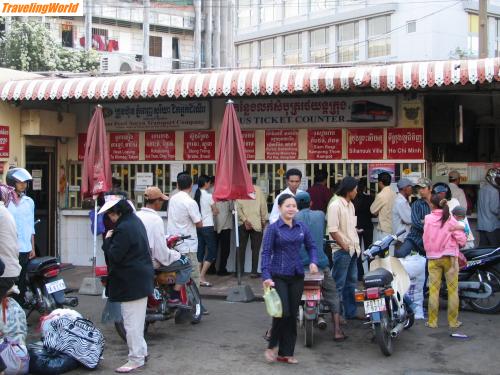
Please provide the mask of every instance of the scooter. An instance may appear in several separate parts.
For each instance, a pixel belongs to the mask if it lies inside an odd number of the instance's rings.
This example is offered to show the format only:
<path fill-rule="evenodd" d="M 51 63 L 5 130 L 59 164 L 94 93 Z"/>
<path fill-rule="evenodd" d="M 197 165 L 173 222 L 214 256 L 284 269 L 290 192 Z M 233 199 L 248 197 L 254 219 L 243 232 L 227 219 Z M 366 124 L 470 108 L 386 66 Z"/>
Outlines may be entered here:
<path fill-rule="evenodd" d="M 321 302 L 321 286 L 324 276 L 322 272 L 313 274 L 309 273 L 305 273 L 304 284 L 304 290 L 301 298 L 302 302 L 299 308 L 299 326 L 304 327 L 304 343 L 306 347 L 313 347 L 314 327 L 316 326 L 321 329 L 326 329 L 326 323 L 324 319 L 320 319 L 325 313 L 325 308 Z"/>
<path fill-rule="evenodd" d="M 370 271 L 363 276 L 364 289 L 355 292 L 355 301 L 364 303 L 364 309 L 374 332 L 375 339 L 384 355 L 389 356 L 393 353 L 393 339 L 399 336 L 402 331 L 411 327 L 414 322 L 414 316 L 409 305 L 405 301 L 403 297 L 410 287 L 410 278 L 398 258 L 389 255 L 389 247 L 404 231 L 394 235 L 390 235 L 376 242 L 363 252 L 365 269 L 369 266 Z"/>
<path fill-rule="evenodd" d="M 65 306 L 74 307 L 78 306 L 78 297 L 74 296 L 70 297 L 66 296 L 67 289 L 64 281 L 60 275 L 60 265 L 56 258 L 48 256 L 31 259 L 27 266 L 27 286 L 25 296 L 25 306 L 29 311 L 28 316 L 36 309 L 41 315 L 48 314 L 56 308 L 61 308 Z"/>
<path fill-rule="evenodd" d="M 194 281 L 190 278 L 188 282 L 181 288 L 180 295 L 180 301 L 175 303 L 169 302 L 170 294 L 175 284 L 176 275 L 176 271 L 190 267 L 190 264 L 161 267 L 155 270 L 154 289 L 152 295 L 148 296 L 144 332 L 146 333 L 150 325 L 156 322 L 169 320 L 173 318 L 176 324 L 183 323 L 190 320 L 193 325 L 201 322 L 202 314 L 201 297 L 198 289 Z M 115 318 L 114 325 L 119 336 L 126 342 L 126 330 L 121 316 Z M 181 236 L 175 235 L 167 238 L 167 246 L 172 249 L 191 236 Z M 96 276 L 100 278 L 102 284 L 106 289 L 107 285 L 107 266 L 96 267 Z M 107 302 L 103 315 L 104 317 L 108 310 L 113 310 L 112 302 Z M 105 299 L 105 290 L 102 295 Z"/>

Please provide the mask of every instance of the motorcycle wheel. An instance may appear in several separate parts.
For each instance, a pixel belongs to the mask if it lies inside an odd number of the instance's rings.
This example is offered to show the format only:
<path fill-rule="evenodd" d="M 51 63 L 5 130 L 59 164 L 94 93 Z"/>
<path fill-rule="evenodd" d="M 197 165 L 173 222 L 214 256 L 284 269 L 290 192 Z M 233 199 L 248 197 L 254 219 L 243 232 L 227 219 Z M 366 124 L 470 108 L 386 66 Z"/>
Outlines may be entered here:
<path fill-rule="evenodd" d="M 197 324 L 201 321 L 202 317 L 202 312 L 201 297 L 198 289 L 196 285 L 193 280 L 189 280 L 191 281 L 186 286 L 186 291 L 188 299 L 188 303 L 191 307 L 192 320 L 191 321 L 192 324 Z"/>
<path fill-rule="evenodd" d="M 488 314 L 492 314 L 500 312 L 500 273 L 494 268 L 488 268 L 484 270 L 479 270 L 470 278 L 478 282 L 479 278 L 479 273 L 481 274 L 482 280 L 490 285 L 492 289 L 492 294 L 490 297 L 481 299 L 473 299 L 469 300 L 469 304 L 474 311 L 481 313 Z"/>
<path fill-rule="evenodd" d="M 390 356 L 393 350 L 392 339 L 390 332 L 389 321 L 389 317 L 386 311 L 381 312 L 381 323 L 374 323 L 375 337 L 376 341 L 378 344 L 382 352 L 386 356 Z"/>
<path fill-rule="evenodd" d="M 305 319 L 304 322 L 304 334 L 305 346 L 309 348 L 312 347 L 313 343 L 314 329 L 314 320 L 310 319 Z"/>
<path fill-rule="evenodd" d="M 124 322 L 122 321 L 120 322 L 116 322 L 114 323 L 115 327 L 115 329 L 121 339 L 126 343 L 127 341 L 126 334 L 126 330 L 124 326 Z M 146 334 L 149 326 L 149 325 L 150 324 L 145 322 L 144 329 L 144 335 Z"/>
<path fill-rule="evenodd" d="M 405 306 L 407 317 L 405 321 L 404 328 L 405 330 L 410 328 L 413 326 L 415 319 L 415 315 L 414 313 L 410 314 L 408 313 L 409 309 L 408 305 L 405 302 Z"/>

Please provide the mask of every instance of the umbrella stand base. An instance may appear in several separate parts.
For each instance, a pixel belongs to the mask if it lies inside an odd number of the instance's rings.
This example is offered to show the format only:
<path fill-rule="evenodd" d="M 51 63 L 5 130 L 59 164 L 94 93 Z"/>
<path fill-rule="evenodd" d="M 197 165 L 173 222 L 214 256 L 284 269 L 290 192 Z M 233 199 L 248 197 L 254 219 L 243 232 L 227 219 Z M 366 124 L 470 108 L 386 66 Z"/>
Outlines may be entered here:
<path fill-rule="evenodd" d="M 87 277 L 83 279 L 83 280 L 79 290 L 79 294 L 86 295 L 101 295 L 103 292 L 103 287 L 101 283 L 99 278 L 95 277 Z"/>
<path fill-rule="evenodd" d="M 229 290 L 229 292 L 226 298 L 227 303 L 228 302 L 250 302 L 254 300 L 255 296 L 250 286 L 248 285 L 239 285 Z"/>

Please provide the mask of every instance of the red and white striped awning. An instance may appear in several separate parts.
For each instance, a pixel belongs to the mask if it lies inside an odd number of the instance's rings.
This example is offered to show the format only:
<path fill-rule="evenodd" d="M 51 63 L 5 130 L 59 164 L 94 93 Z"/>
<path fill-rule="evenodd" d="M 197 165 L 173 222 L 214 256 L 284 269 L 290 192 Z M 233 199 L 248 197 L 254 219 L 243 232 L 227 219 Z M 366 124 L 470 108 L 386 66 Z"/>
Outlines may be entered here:
<path fill-rule="evenodd" d="M 500 57 L 487 59 L 419 62 L 334 68 L 316 68 L 233 70 L 204 73 L 160 74 L 132 74 L 102 77 L 48 78 L 2 82 L 0 86 L 0 99 L 5 100 L 26 100 L 87 99 L 99 100 L 106 99 L 132 99 L 166 97 L 171 98 L 266 95 L 337 92 L 358 88 L 369 88 L 381 91 L 406 90 L 454 85 L 481 84 L 500 80 Z"/>

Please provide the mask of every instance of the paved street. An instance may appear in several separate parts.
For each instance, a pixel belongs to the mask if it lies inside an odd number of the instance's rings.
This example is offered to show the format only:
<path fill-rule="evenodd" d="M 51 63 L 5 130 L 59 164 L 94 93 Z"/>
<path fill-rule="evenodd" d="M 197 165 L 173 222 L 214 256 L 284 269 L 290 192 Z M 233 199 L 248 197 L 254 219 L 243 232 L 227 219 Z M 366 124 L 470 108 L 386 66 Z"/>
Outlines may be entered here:
<path fill-rule="evenodd" d="M 500 316 L 491 316 L 462 311 L 461 316 L 464 326 L 460 331 L 471 336 L 468 340 L 451 338 L 446 328 L 431 330 L 420 321 L 410 331 L 405 331 L 395 344 L 395 352 L 391 358 L 383 357 L 377 345 L 371 342 L 371 331 L 359 322 L 349 322 L 345 331 L 349 338 L 345 343 L 334 343 L 329 332 L 317 331 L 317 341 L 311 350 L 302 345 L 303 335 L 299 333 L 296 355 L 300 365 L 266 364 L 263 359 L 264 341 L 262 337 L 270 321 L 266 314 L 263 302 L 236 304 L 214 299 L 204 301 L 210 312 L 199 325 L 174 325 L 173 321 L 157 323 L 151 327 L 147 337 L 151 359 L 141 374 L 288 374 L 372 374 L 500 374 L 498 366 L 498 330 Z M 126 360 L 127 347 L 116 334 L 112 325 L 100 325 L 100 315 L 104 302 L 100 297 L 80 296 L 80 304 L 77 309 L 86 317 L 94 321 L 103 329 L 106 339 L 104 358 L 99 367 L 93 374 L 109 374 Z M 444 326 L 446 317 L 444 309 L 439 320 Z M 89 374 L 82 369 L 72 374 Z M 37 320 L 33 316 L 31 328 L 35 326 Z"/>

